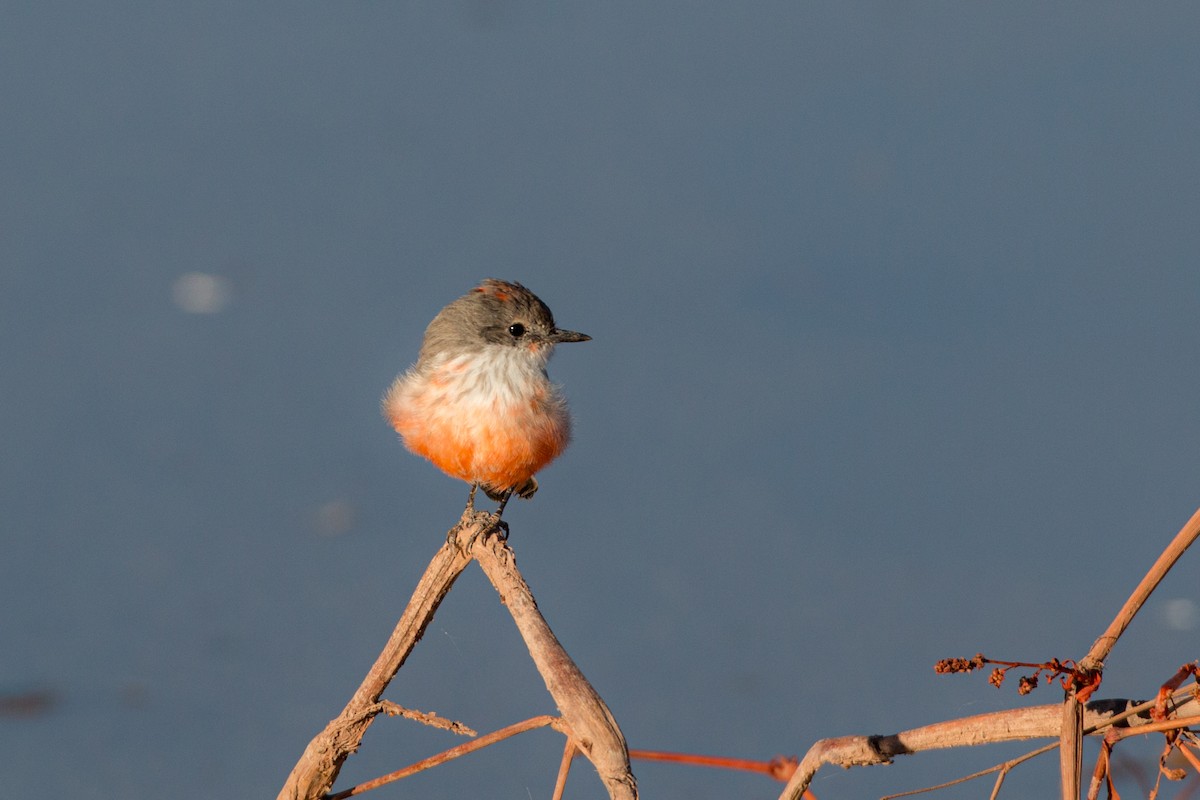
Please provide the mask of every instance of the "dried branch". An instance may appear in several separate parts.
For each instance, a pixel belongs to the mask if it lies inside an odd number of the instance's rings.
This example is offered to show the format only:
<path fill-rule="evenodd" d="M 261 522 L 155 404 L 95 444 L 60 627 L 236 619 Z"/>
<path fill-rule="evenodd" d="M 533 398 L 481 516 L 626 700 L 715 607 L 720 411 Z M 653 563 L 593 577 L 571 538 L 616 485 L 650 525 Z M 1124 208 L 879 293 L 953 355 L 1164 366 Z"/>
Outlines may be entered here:
<path fill-rule="evenodd" d="M 1089 686 L 1069 691 L 1063 705 L 1060 756 L 1061 796 L 1064 800 L 1075 800 L 1079 797 L 1080 779 L 1082 764 L 1082 716 L 1081 705 L 1099 685 L 1105 659 L 1151 594 L 1168 572 L 1200 534 L 1200 510 L 1197 510 L 1158 558 L 1137 586 L 1103 634 L 1096 640 L 1086 656 L 1079 661 L 1080 672 L 1096 676 Z"/>
<path fill-rule="evenodd" d="M 980 771 L 938 784 L 884 796 L 879 800 L 895 800 L 902 797 L 907 797 L 939 790 L 968 782 L 993 773 L 999 773 L 991 795 L 993 799 L 997 796 L 1007 774 L 1016 766 L 1039 755 L 1049 752 L 1058 746 L 1056 742 L 1038 749 Z"/>
<path fill-rule="evenodd" d="M 409 711 L 380 698 L 424 632 L 443 598 L 471 559 L 477 560 L 511 613 L 537 667 L 562 714 L 562 719 L 546 717 L 547 723 L 564 732 L 570 741 L 592 761 L 613 800 L 637 800 L 636 782 L 631 773 L 625 740 L 608 708 L 564 650 L 540 614 L 527 584 L 515 567 L 515 556 L 500 533 L 499 520 L 491 514 L 467 510 L 429 565 L 388 642 L 346 707 L 309 743 L 278 796 L 278 800 L 319 800 L 325 798 L 346 758 L 359 748 L 368 727 L 379 713 L 400 714 L 461 732 L 470 730 L 435 715 Z M 490 743 L 490 737 L 512 735 L 515 731 L 506 729 L 368 783 L 332 796 L 348 797 Z"/>
<path fill-rule="evenodd" d="M 478 736 L 478 732 L 458 721 L 450 720 L 432 712 L 426 712 L 407 708 L 393 702 L 384 700 L 380 702 L 382 712 L 390 716 L 399 716 L 419 722 L 428 726 L 449 731 L 459 735 L 473 737 Z"/>
<path fill-rule="evenodd" d="M 557 773 L 555 786 L 552 796 L 552 800 L 562 800 L 565 793 L 566 783 L 574 757 L 578 750 L 573 740 L 568 737 L 565 743 L 558 773 Z"/>
<path fill-rule="evenodd" d="M 913 754 L 924 751 L 1038 738 L 1056 738 L 1060 735 L 1062 706 L 1054 704 L 985 714 L 937 723 L 890 735 L 836 737 L 817 741 L 803 757 L 798 768 L 780 796 L 780 800 L 798 800 L 820 767 L 826 765 L 846 767 L 888 764 L 897 756 Z M 1115 724 L 1143 727 L 1153 721 L 1150 712 L 1156 701 L 1102 700 L 1089 702 L 1084 709 L 1084 729 L 1089 734 Z M 1188 690 L 1176 694 L 1182 701 L 1175 710 L 1176 714 L 1194 714 L 1200 711 L 1200 701 Z"/>
<path fill-rule="evenodd" d="M 630 759 L 682 764 L 759 773 L 781 782 L 786 782 L 794 773 L 799 763 L 795 757 L 778 756 L 767 761 L 685 753 L 644 750 L 630 750 Z"/>
<path fill-rule="evenodd" d="M 344 800 L 364 793 L 479 750 L 516 735 L 542 727 L 564 728 L 561 718 L 548 715 L 541 715 L 503 728 L 485 735 L 459 746 L 446 750 L 403 768 L 331 795 L 326 795 L 324 800 Z"/>
<path fill-rule="evenodd" d="M 1061 708 L 1061 721 L 1059 730 L 1060 742 L 1060 759 L 1059 764 L 1061 795 L 1065 800 L 1078 800 L 1079 796 L 1082 766 L 1082 744 L 1084 721 L 1083 705 L 1075 692 L 1070 692 Z"/>
<path fill-rule="evenodd" d="M 1097 639 L 1088 653 L 1078 664 L 1082 669 L 1102 669 L 1104 661 L 1132 620 L 1164 577 L 1200 534 L 1200 510 L 1197 510 L 1155 562 L 1128 599 L 1104 633 Z"/>

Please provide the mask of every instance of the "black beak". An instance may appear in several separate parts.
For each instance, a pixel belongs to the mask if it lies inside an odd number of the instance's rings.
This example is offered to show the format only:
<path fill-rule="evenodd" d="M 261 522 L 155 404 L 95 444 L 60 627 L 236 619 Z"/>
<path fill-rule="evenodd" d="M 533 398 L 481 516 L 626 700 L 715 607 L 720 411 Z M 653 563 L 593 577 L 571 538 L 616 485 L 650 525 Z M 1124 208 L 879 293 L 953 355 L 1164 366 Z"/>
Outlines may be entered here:
<path fill-rule="evenodd" d="M 591 337 L 585 334 L 573 331 L 556 329 L 550 333 L 548 338 L 554 343 L 579 342 L 589 341 Z"/>

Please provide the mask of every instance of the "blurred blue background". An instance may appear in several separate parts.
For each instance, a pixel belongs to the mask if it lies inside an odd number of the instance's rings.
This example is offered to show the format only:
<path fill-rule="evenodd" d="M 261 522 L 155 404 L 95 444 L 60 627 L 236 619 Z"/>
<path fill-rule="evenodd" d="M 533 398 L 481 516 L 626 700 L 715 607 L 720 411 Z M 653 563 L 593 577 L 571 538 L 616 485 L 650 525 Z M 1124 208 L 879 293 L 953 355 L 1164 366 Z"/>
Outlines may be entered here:
<path fill-rule="evenodd" d="M 467 489 L 406 452 L 377 411 L 382 391 L 415 357 L 426 322 L 486 276 L 522 281 L 592 343 L 561 348 L 550 368 L 576 413 L 574 446 L 541 476 L 542 492 L 506 511 L 520 564 L 553 628 L 610 705 L 632 746 L 768 759 L 836 734 L 885 733 L 967 714 L 1061 699 L 1053 688 L 1023 699 L 976 676 L 934 676 L 936 659 L 975 654 L 1026 660 L 1081 657 L 1197 503 L 1200 198 L 1200 12 L 1194 4 L 705 3 L 107 3 L 13 3 L 0 10 L 0 316 L 1 693 L 47 701 L 45 707 L 0 718 L 6 786 L 25 797 L 273 797 L 304 746 L 349 699 L 465 500 Z M 387 698 L 489 730 L 553 708 L 497 595 L 473 567 L 456 586 Z M 1146 696 L 1196 651 L 1200 573 L 1193 556 L 1170 576 L 1111 656 L 1102 696 Z M 547 798 L 561 749 L 557 735 L 542 731 L 371 796 Z M 818 797 L 868 797 L 946 780 L 1033 748 L 1025 745 L 908 758 L 889 768 L 819 774 Z M 381 719 L 343 772 L 339 789 L 459 743 L 448 734 Z M 761 777 L 636 763 L 644 797 L 775 797 L 780 787 Z M 1009 791 L 1049 797 L 1057 770 L 1054 755 L 1018 770 Z M 578 763 L 569 796 L 601 797 L 589 765 Z M 976 784 L 940 796 L 981 796 Z M 1153 775 L 1152 741 L 1140 766 Z"/>

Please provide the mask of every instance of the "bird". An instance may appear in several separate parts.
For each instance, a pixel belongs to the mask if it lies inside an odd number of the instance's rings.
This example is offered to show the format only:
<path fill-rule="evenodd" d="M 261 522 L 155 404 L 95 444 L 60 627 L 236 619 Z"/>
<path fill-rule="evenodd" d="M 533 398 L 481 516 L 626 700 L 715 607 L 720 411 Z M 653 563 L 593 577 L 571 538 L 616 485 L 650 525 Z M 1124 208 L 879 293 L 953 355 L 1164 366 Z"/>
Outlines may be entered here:
<path fill-rule="evenodd" d="M 471 484 L 466 509 L 472 512 L 477 488 L 498 503 L 497 520 L 513 494 L 529 500 L 539 488 L 535 475 L 563 452 L 571 438 L 571 420 L 565 395 L 548 377 L 546 366 L 557 344 L 590 341 L 587 334 L 558 328 L 550 308 L 529 289 L 515 282 L 487 278 L 466 294 L 447 305 L 429 323 L 415 364 L 395 379 L 382 398 L 381 411 L 410 452 L 426 458 L 446 474 Z"/>

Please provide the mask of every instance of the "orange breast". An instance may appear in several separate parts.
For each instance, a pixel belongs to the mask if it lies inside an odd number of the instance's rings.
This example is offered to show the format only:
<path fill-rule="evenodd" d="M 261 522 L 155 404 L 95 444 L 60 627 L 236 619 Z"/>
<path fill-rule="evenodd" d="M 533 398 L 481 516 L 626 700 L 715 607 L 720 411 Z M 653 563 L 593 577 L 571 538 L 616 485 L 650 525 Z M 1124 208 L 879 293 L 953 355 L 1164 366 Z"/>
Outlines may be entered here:
<path fill-rule="evenodd" d="M 523 401 L 503 401 L 455 391 L 445 380 L 410 381 L 406 386 L 402 377 L 392 388 L 384 402 L 385 413 L 409 450 L 428 459 L 447 474 L 465 481 L 501 490 L 521 485 L 560 454 L 569 442 L 570 425 L 564 402 L 551 385 L 541 386 Z"/>

